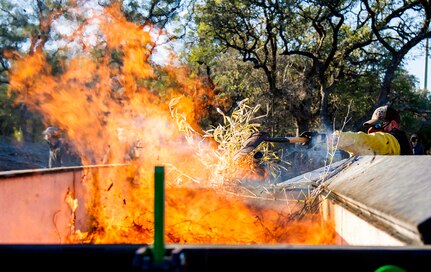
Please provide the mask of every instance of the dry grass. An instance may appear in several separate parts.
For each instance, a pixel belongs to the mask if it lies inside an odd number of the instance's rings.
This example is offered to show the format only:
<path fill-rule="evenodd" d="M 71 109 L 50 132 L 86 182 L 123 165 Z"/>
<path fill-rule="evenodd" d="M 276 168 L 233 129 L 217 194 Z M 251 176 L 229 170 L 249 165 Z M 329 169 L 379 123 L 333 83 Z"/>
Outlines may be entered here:
<path fill-rule="evenodd" d="M 256 115 L 261 109 L 260 105 L 248 106 L 248 99 L 242 100 L 229 116 L 218 109 L 223 118 L 223 123 L 204 131 L 204 135 L 199 135 L 187 122 L 186 117 L 175 110 L 175 105 L 181 97 L 170 101 L 171 113 L 180 131 L 184 133 L 188 143 L 195 146 L 196 156 L 205 167 L 211 170 L 212 175 L 209 184 L 218 188 L 221 192 L 249 199 L 271 200 L 285 202 L 288 206 L 292 202 L 300 203 L 300 209 L 292 211 L 292 219 L 299 218 L 314 211 L 324 190 L 326 181 L 330 175 L 329 170 L 336 152 L 338 143 L 327 143 L 326 163 L 320 178 L 311 182 L 304 179 L 305 185 L 299 182 L 283 188 L 277 187 L 277 179 L 283 171 L 289 171 L 282 165 L 290 162 L 283 161 L 273 150 L 270 143 L 264 142 L 248 155 L 239 157 L 236 156 L 252 133 L 260 131 L 261 123 L 269 114 Z M 182 178 L 189 179 L 194 182 L 199 182 L 197 178 L 183 173 Z M 216 148 L 208 150 L 206 143 L 213 140 L 216 144 Z M 256 161 L 252 156 L 257 152 L 261 152 L 264 156 Z M 342 129 L 349 120 L 345 117 Z M 195 139 L 200 139 L 197 145 Z M 174 170 L 181 172 L 180 168 Z"/>
<path fill-rule="evenodd" d="M 264 167 L 269 168 L 273 160 L 278 158 L 276 154 L 271 151 L 267 143 L 263 143 L 249 156 L 243 157 L 238 159 L 236 156 L 240 151 L 244 142 L 249 138 L 251 134 L 260 130 L 261 126 L 259 121 L 266 117 L 268 114 L 256 115 L 262 107 L 259 105 L 252 107 L 247 104 L 248 99 L 242 100 L 229 116 L 218 109 L 218 113 L 222 115 L 224 122 L 205 131 L 203 135 L 199 135 L 188 123 L 185 116 L 177 111 L 175 107 L 181 97 L 172 100 L 170 104 L 171 113 L 180 131 L 183 132 L 189 144 L 194 145 L 195 155 L 205 167 L 213 172 L 210 183 L 214 185 L 229 185 L 243 183 L 245 179 L 249 178 L 256 179 L 260 175 L 259 171 Z M 253 154 L 258 151 L 262 152 L 263 156 L 259 162 L 254 161 Z M 210 149 L 207 148 L 209 142 L 216 142 L 216 149 Z M 277 173 L 277 171 L 272 171 L 272 173 Z"/>

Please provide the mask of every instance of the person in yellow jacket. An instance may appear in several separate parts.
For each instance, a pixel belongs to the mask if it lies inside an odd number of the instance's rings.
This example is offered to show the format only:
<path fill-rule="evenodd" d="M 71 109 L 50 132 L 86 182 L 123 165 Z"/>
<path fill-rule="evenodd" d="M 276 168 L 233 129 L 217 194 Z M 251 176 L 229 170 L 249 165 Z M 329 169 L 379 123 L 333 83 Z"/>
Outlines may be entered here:
<path fill-rule="evenodd" d="M 400 115 L 395 109 L 389 106 L 383 106 L 376 109 L 373 114 L 371 119 L 365 122 L 363 125 L 368 128 L 367 133 L 363 132 L 353 132 L 349 131 L 345 132 L 340 131 L 336 131 L 331 135 L 326 135 L 326 141 L 333 145 L 336 149 L 345 151 L 352 155 L 412 155 L 412 149 L 408 138 L 405 132 L 400 129 Z M 306 132 L 300 135 L 311 139 L 314 136 Z"/>

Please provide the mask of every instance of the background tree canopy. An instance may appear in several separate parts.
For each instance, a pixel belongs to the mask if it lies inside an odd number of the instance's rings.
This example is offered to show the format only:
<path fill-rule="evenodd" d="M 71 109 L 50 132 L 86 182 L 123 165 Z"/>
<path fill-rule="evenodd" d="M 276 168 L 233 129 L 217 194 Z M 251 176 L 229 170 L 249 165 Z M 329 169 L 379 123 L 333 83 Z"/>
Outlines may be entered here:
<path fill-rule="evenodd" d="M 78 43 L 86 38 L 83 30 L 90 19 L 76 10 L 101 10 L 110 5 L 118 5 L 128 20 L 143 28 L 155 28 L 154 34 L 161 37 L 149 49 L 151 53 L 167 45 L 180 52 L 179 61 L 191 68 L 191 77 L 199 77 L 208 88 L 215 91 L 215 96 L 199 95 L 199 99 L 208 101 L 198 122 L 204 129 L 221 121 L 216 110 L 217 106 L 228 113 L 234 109 L 238 102 L 247 97 L 252 104 L 260 104 L 269 109 L 269 117 L 262 122 L 263 129 L 275 136 L 297 135 L 304 130 L 325 131 L 335 129 L 360 130 L 364 120 L 368 118 L 376 107 L 389 103 L 401 112 L 403 129 L 409 134 L 417 133 L 427 147 L 431 148 L 430 97 L 428 90 L 418 89 L 416 79 L 404 69 L 407 53 L 430 37 L 431 5 L 428 1 L 294 1 L 206 0 L 202 1 L 186 0 L 123 1 L 67 1 L 53 0 L 13 1 L 9 0 L 0 2 L 0 134 L 34 141 L 48 123 L 47 117 L 30 111 L 24 103 L 16 103 L 9 91 L 9 77 L 12 64 L 25 54 L 43 53 L 51 65 L 53 74 L 62 74 L 62 64 L 85 46 L 92 46 L 92 58 L 110 55 L 111 66 L 123 66 L 124 51 L 106 47 L 102 36 L 93 43 Z M 162 64 L 154 60 L 150 64 L 160 73 L 156 83 L 143 80 L 155 93 L 162 93 L 176 84 L 159 68 Z M 81 33 L 82 39 L 72 38 L 68 32 Z"/>

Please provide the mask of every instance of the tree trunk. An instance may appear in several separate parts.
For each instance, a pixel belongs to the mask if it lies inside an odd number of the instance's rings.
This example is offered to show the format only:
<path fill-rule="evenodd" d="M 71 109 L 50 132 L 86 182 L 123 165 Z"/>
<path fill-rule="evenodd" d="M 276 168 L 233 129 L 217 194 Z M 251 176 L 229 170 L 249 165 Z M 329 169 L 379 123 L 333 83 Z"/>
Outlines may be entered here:
<path fill-rule="evenodd" d="M 329 91 L 323 86 L 322 85 L 320 91 L 321 97 L 320 114 L 320 118 L 321 124 L 323 131 L 330 131 L 332 130 L 331 121 L 329 115 L 328 103 L 329 99 Z"/>

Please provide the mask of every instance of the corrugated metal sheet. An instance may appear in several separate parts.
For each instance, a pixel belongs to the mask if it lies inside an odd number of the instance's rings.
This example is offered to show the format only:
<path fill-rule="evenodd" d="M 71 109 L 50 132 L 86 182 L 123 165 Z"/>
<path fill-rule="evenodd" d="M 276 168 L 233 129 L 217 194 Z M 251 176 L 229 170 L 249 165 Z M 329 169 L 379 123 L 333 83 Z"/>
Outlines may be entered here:
<path fill-rule="evenodd" d="M 418 239 L 427 244 L 431 243 L 429 239 L 431 235 L 431 180 L 430 176 L 431 156 L 360 156 L 351 159 L 351 163 L 330 179 L 325 182 L 327 190 L 339 204 L 345 204 L 358 212 L 361 217 L 368 217 L 369 222 L 374 224 L 381 228 L 387 228 L 388 232 L 394 232 L 413 240 Z"/>

